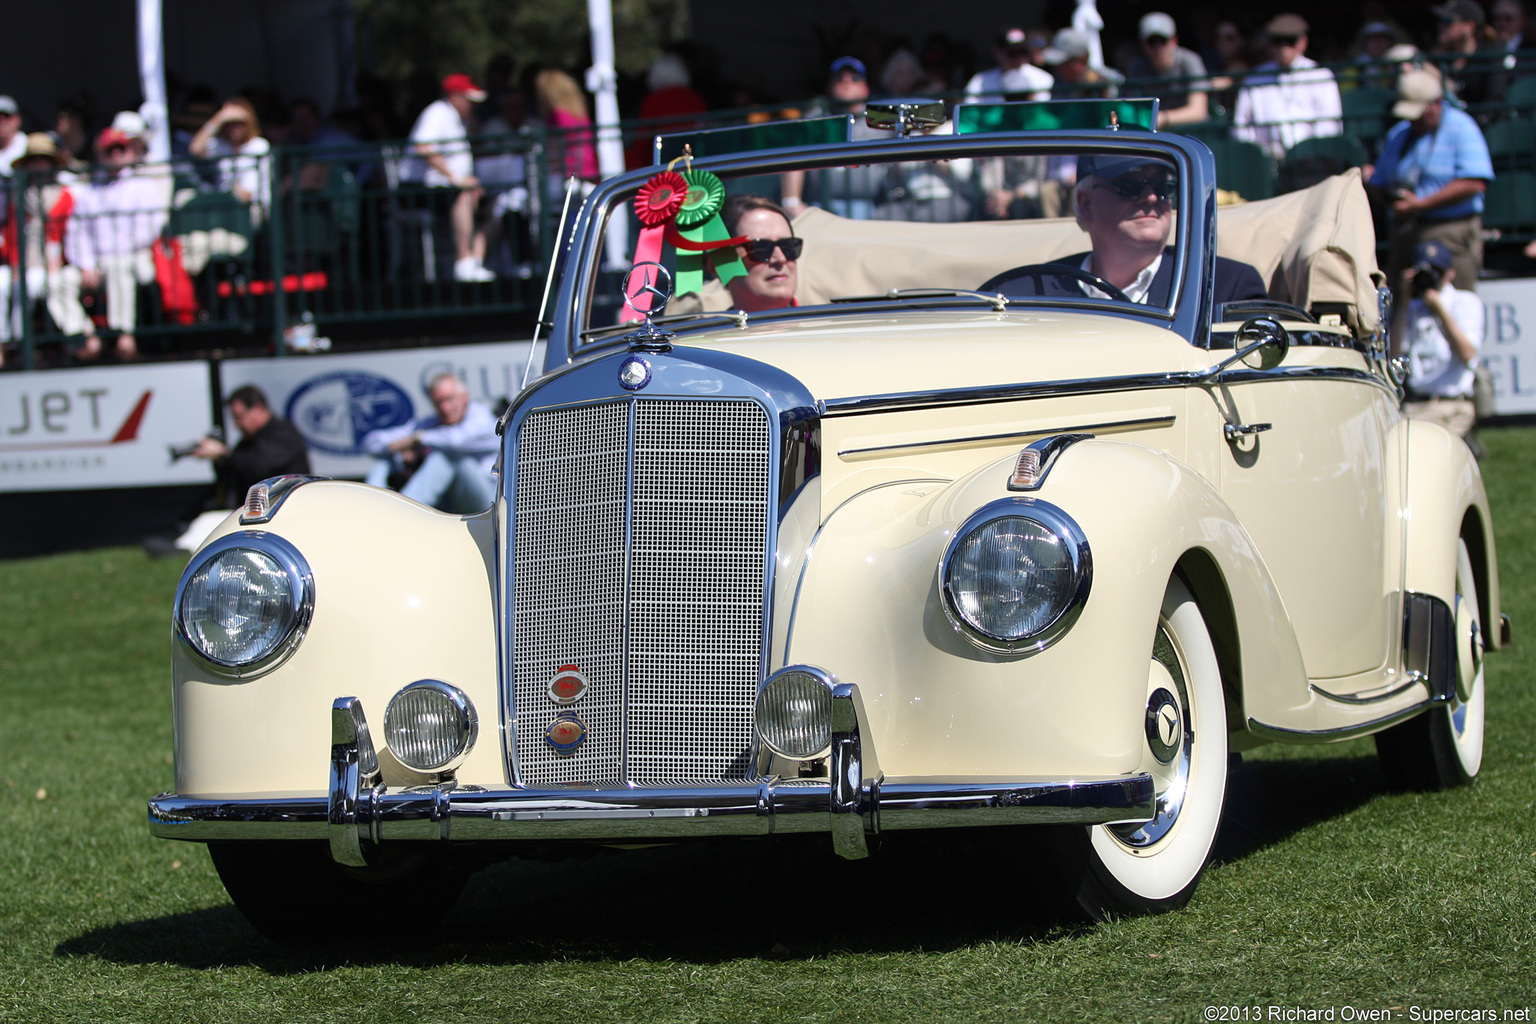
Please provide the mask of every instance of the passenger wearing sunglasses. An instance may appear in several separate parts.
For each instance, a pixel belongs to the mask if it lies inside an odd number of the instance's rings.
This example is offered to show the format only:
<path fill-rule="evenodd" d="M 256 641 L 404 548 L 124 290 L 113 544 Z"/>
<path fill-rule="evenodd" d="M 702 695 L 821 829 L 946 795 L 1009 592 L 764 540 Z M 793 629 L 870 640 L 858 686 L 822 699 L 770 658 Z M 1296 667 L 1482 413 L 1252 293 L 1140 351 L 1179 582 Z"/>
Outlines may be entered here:
<path fill-rule="evenodd" d="M 1264 146 L 1275 159 L 1282 159 L 1287 149 L 1308 138 L 1342 134 L 1342 105 L 1338 86 L 1332 72 L 1305 56 L 1309 25 L 1300 15 L 1286 12 L 1272 19 L 1265 28 L 1273 58 L 1257 67 L 1238 92 L 1233 119 L 1232 137 Z"/>
<path fill-rule="evenodd" d="M 789 217 L 782 207 L 763 196 L 744 194 L 730 197 L 722 209 L 722 218 L 731 236 L 745 237 L 749 241 L 735 248 L 746 270 L 746 274 L 734 278 L 726 285 L 734 308 L 749 312 L 784 308 L 796 305 L 797 262 L 804 242 L 793 235 Z"/>
<path fill-rule="evenodd" d="M 1163 160 L 1120 156 L 1085 155 L 1078 158 L 1074 205 L 1077 223 L 1090 237 L 1093 249 L 1051 261 L 1100 278 L 1118 290 L 1119 296 L 1093 285 L 1070 272 L 1054 275 L 1032 267 L 1004 273 L 982 285 L 980 290 L 1018 296 L 1037 295 L 1125 299 L 1140 304 L 1166 307 L 1170 298 L 1175 251 L 1168 244 L 1179 187 L 1173 166 Z M 1257 270 L 1247 263 L 1216 257 L 1213 287 L 1215 303 L 1267 298 L 1267 290 Z"/>

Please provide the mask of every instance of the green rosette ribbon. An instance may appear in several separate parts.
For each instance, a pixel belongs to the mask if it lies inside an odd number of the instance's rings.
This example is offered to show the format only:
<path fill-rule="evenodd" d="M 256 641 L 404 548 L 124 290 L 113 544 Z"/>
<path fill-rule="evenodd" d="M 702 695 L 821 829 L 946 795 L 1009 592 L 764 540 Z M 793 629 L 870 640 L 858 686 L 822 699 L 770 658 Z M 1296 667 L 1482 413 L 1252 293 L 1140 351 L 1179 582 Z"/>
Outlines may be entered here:
<path fill-rule="evenodd" d="M 733 247 L 742 240 L 730 236 L 720 216 L 725 198 L 725 187 L 719 177 L 709 171 L 689 170 L 682 175 L 688 186 L 687 194 L 675 217 L 676 231 L 669 238 L 677 252 L 677 294 L 698 292 L 703 287 L 704 251 L 714 252 L 712 260 L 715 271 L 722 284 L 747 273 Z"/>

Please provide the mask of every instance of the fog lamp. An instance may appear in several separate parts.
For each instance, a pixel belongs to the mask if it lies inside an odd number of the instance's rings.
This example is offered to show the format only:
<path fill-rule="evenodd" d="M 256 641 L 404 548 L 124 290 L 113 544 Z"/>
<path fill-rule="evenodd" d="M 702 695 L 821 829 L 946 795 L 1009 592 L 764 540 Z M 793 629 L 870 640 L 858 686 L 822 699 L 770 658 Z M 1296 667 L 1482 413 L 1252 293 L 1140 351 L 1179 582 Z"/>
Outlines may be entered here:
<path fill-rule="evenodd" d="M 766 683 L 757 698 L 755 716 L 757 730 L 765 745 L 776 754 L 792 760 L 809 760 L 823 753 L 830 746 L 833 702 L 831 677 L 816 669 L 803 666 L 792 666 L 775 673 Z"/>
<path fill-rule="evenodd" d="M 457 766 L 473 747 L 478 731 L 477 717 L 473 704 L 460 689 L 438 680 L 425 679 L 411 683 L 393 697 L 386 708 L 384 723 L 384 742 L 395 758 L 406 767 L 419 772 L 432 773 L 447 771 Z"/>

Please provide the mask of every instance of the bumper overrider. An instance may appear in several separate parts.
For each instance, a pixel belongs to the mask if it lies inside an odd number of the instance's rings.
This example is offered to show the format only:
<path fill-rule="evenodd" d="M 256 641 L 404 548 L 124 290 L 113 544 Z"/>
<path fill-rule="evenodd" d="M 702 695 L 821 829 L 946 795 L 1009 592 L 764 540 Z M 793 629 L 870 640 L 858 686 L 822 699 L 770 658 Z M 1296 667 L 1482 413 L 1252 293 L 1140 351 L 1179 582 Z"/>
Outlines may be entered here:
<path fill-rule="evenodd" d="M 164 838 L 206 842 L 232 840 L 326 840 L 337 863 L 365 867 L 369 850 L 395 842 L 605 841 L 627 843 L 667 839 L 828 832 L 839 855 L 852 860 L 868 856 L 871 837 L 895 830 L 1029 824 L 1096 824 L 1150 820 L 1155 810 L 1154 782 L 1149 774 L 1068 779 L 1029 777 L 1001 778 L 883 777 L 868 741 L 856 685 L 835 686 L 828 779 L 762 778 L 743 782 L 667 788 L 575 785 L 544 789 L 511 786 L 493 789 L 447 782 L 391 791 L 379 781 L 378 759 L 360 701 L 348 696 L 333 702 L 329 790 L 323 793 L 233 799 L 188 797 L 165 792 L 148 803 L 151 834 Z"/>

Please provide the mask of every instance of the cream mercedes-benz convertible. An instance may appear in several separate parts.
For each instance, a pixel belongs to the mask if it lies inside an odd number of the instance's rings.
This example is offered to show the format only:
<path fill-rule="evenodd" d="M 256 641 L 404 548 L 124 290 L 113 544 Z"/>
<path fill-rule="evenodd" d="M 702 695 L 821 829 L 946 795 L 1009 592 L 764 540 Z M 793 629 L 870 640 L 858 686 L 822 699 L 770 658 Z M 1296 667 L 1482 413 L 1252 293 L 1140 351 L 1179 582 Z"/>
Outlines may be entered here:
<path fill-rule="evenodd" d="M 522 853 L 820 833 L 840 856 L 859 859 L 916 831 L 996 826 L 1051 853 L 1083 908 L 1095 916 L 1166 910 L 1190 899 L 1219 830 L 1232 754 L 1266 743 L 1325 743 L 1373 733 L 1388 776 L 1408 787 L 1458 786 L 1478 774 L 1484 725 L 1484 652 L 1507 643 L 1489 511 L 1477 465 L 1460 437 L 1399 415 L 1400 369 L 1387 358 L 1370 216 L 1357 171 L 1269 201 L 1220 206 L 1212 155 L 1198 140 L 1152 131 L 1148 102 L 958 107 L 949 121 L 921 103 L 871 106 L 888 136 L 823 121 L 657 139 L 657 165 L 601 184 L 563 232 L 545 373 L 516 395 L 503 419 L 497 500 L 483 514 L 454 517 L 360 483 L 284 477 L 260 484 L 192 559 L 174 597 L 174 789 L 149 802 L 154 835 L 206 843 L 234 902 L 269 936 L 305 935 L 373 919 L 397 925 L 445 913 L 474 866 Z"/>

